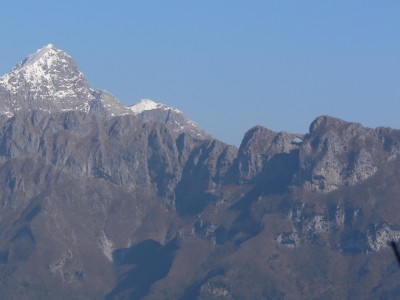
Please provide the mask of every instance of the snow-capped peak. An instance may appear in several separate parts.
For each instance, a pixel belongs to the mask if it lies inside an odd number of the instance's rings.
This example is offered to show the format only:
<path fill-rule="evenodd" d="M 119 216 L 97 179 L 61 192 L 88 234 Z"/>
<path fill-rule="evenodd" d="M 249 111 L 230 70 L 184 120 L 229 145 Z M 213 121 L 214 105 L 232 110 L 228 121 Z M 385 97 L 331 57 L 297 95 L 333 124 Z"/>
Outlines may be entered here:
<path fill-rule="evenodd" d="M 12 93 L 15 93 L 24 87 L 28 86 L 32 95 L 36 97 L 48 96 L 58 98 L 63 97 L 66 92 L 72 92 L 76 87 L 87 86 L 83 74 L 77 68 L 71 57 L 64 52 L 56 48 L 52 44 L 48 44 L 27 57 L 13 68 L 11 72 L 0 78 L 0 83 L 4 88 Z"/>
<path fill-rule="evenodd" d="M 154 109 L 172 110 L 180 113 L 182 112 L 178 110 L 167 106 L 167 105 L 160 103 L 158 103 L 150 99 L 141 99 L 138 103 L 129 107 L 130 110 L 136 115 L 142 113 L 143 111 L 156 110 Z"/>
<path fill-rule="evenodd" d="M 48 44 L 27 57 L 19 63 L 8 73 L 0 77 L 0 115 L 12 116 L 19 111 L 39 110 L 49 112 L 79 111 L 95 114 L 99 116 L 110 117 L 124 115 L 135 115 L 138 119 L 165 124 L 176 133 L 188 133 L 200 139 L 208 137 L 206 133 L 190 120 L 179 110 L 149 99 L 143 99 L 131 107 L 127 107 L 107 92 L 92 90 L 70 55 L 56 48 L 53 44 Z"/>
<path fill-rule="evenodd" d="M 35 109 L 49 111 L 79 110 L 84 111 L 88 111 L 89 107 L 89 102 L 94 99 L 93 92 L 88 85 L 83 75 L 79 70 L 71 57 L 66 53 L 58 49 L 50 43 L 27 57 L 13 68 L 12 71 L 0 77 L 0 91 L 9 95 L 10 111 L 14 111 L 20 109 Z"/>
<path fill-rule="evenodd" d="M 45 64 L 47 68 L 51 68 L 52 64 L 54 61 L 57 55 L 61 53 L 63 51 L 56 49 L 53 44 L 48 44 L 48 45 L 40 49 L 39 49 L 34 53 L 28 56 L 28 57 L 18 64 L 16 66 L 13 70 L 15 72 L 19 72 L 36 64 L 36 63 Z"/>

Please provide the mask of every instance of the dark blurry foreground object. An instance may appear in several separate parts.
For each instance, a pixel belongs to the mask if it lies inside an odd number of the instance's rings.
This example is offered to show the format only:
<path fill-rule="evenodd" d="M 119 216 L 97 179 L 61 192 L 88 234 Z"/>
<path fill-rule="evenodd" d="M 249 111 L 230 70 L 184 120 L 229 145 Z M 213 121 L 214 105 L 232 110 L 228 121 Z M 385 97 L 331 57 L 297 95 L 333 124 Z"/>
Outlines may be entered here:
<path fill-rule="evenodd" d="M 396 257 L 399 264 L 400 267 L 400 255 L 399 250 L 397 246 L 397 244 L 394 240 L 393 242 L 392 240 L 391 245 Z"/>

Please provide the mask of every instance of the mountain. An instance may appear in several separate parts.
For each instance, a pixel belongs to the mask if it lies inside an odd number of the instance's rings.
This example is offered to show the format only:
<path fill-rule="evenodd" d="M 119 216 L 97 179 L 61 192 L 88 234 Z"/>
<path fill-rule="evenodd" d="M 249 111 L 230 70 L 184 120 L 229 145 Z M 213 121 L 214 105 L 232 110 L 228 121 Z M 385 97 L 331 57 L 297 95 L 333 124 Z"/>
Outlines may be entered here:
<path fill-rule="evenodd" d="M 389 242 L 400 240 L 399 203 L 397 196 L 400 190 L 400 130 L 385 128 L 370 128 L 328 116 L 318 117 L 312 122 L 308 134 L 275 132 L 261 126 L 252 127 L 245 135 L 239 149 L 213 139 L 177 110 L 147 99 L 128 108 L 106 91 L 92 91 L 69 56 L 50 45 L 30 56 L 1 78 L 0 155 L 0 299 L 360 299 L 396 299 L 399 294 L 400 271 Z"/>
<path fill-rule="evenodd" d="M 201 139 L 208 137 L 206 133 L 180 111 L 155 102 L 151 100 L 143 100 L 137 104 L 127 108 L 123 103 L 106 91 L 100 90 L 93 90 L 88 84 L 83 74 L 78 68 L 72 58 L 67 54 L 50 44 L 30 55 L 14 67 L 11 72 L 0 78 L 0 96 L 2 100 L 0 104 L 0 113 L 10 116 L 21 110 L 42 110 L 50 113 L 66 111 L 80 111 L 93 114 L 102 117 L 111 117 L 132 114 L 140 118 L 166 124 L 179 134 L 185 132 Z"/>
<path fill-rule="evenodd" d="M 11 72 L 0 78 L 0 92 L 2 99 L 2 112 L 8 114 L 12 114 L 16 111 L 21 110 L 37 109 L 51 112 L 67 110 L 76 110 L 88 112 L 90 103 L 93 99 L 93 92 L 88 85 L 83 75 L 78 69 L 70 56 L 49 44 L 35 53 L 29 56 L 15 66 Z"/>

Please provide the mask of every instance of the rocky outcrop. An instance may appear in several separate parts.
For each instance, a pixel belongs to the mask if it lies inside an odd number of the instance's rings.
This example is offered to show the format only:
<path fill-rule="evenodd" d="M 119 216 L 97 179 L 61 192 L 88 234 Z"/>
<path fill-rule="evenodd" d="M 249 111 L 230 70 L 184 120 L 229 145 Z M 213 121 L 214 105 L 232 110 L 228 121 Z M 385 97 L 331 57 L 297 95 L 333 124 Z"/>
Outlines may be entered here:
<path fill-rule="evenodd" d="M 286 185 L 301 186 L 308 190 L 318 192 L 329 192 L 345 186 L 354 185 L 365 180 L 377 172 L 382 165 L 398 156 L 400 152 L 400 131 L 387 128 L 378 128 L 374 129 L 366 128 L 357 123 L 353 123 L 327 116 L 320 116 L 310 126 L 310 131 L 307 135 L 293 134 L 282 132 L 274 132 L 260 126 L 255 127 L 247 132 L 242 142 L 230 174 L 237 182 L 246 183 L 254 183 L 269 176 L 286 181 Z"/>
<path fill-rule="evenodd" d="M 0 139 L 2 143 L 0 150 L 0 161 L 6 162 L 11 159 L 35 158 L 49 165 L 65 170 L 78 177 L 87 177 L 104 180 L 122 186 L 141 186 L 156 190 L 159 195 L 174 197 L 172 194 L 177 185 L 188 187 L 184 182 L 190 182 L 189 186 L 195 185 L 204 192 L 215 191 L 222 181 L 236 155 L 236 148 L 214 140 L 201 141 L 184 134 L 178 137 L 164 125 L 153 122 L 143 122 L 131 115 L 122 116 L 109 119 L 100 119 L 89 114 L 78 112 L 70 112 L 55 114 L 49 114 L 38 111 L 16 113 L 14 117 L 4 119 L 0 126 Z"/>
<path fill-rule="evenodd" d="M 267 129 L 261 126 L 256 126 L 247 132 L 244 137 L 238 152 L 232 171 L 234 176 L 239 182 L 246 183 L 251 183 L 264 172 L 270 173 L 273 170 L 268 170 L 268 163 L 274 160 L 282 158 L 284 161 L 284 157 L 293 153 L 297 153 L 301 146 L 304 136 L 300 134 L 293 134 L 285 132 L 275 132 Z"/>
<path fill-rule="evenodd" d="M 175 192 L 176 202 L 176 206 L 178 213 L 183 215 L 188 214 L 192 215 L 199 213 L 211 202 L 216 202 L 220 197 L 219 193 L 224 181 L 224 179 L 232 164 L 237 152 L 235 148 L 227 145 L 215 140 L 209 140 L 204 142 L 197 147 L 193 149 L 189 156 L 182 172 L 182 178 L 176 187 Z"/>
<path fill-rule="evenodd" d="M 347 122 L 327 116 L 318 117 L 311 125 L 309 134 L 305 138 L 300 150 L 299 157 L 299 183 L 304 185 L 306 189 L 314 191 L 328 192 L 344 186 L 354 185 L 368 178 L 375 173 L 383 164 L 397 156 L 400 151 L 400 144 L 394 140 L 398 141 L 400 137 L 400 131 L 382 128 L 372 129 L 366 128 L 359 124 Z"/>

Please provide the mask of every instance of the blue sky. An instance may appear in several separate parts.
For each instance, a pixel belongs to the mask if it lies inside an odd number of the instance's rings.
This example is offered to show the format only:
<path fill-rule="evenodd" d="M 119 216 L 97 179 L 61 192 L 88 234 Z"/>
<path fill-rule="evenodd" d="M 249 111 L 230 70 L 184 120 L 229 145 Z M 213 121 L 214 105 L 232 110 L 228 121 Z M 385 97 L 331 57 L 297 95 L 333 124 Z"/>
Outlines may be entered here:
<path fill-rule="evenodd" d="M 400 1 L 295 1 L 175 0 L 109 1 L 16 1 L 3 2 L 0 13 L 0 25 L 2 29 L 0 73 L 5 74 L 19 61 L 37 49 L 50 43 L 72 55 L 92 87 L 109 91 L 126 104 L 132 104 L 145 97 L 183 110 L 188 116 L 216 138 L 231 144 L 239 145 L 244 133 L 254 125 L 262 125 L 273 130 L 306 133 L 311 122 L 317 116 L 326 114 L 361 123 L 368 127 L 385 126 L 400 128 Z"/>

